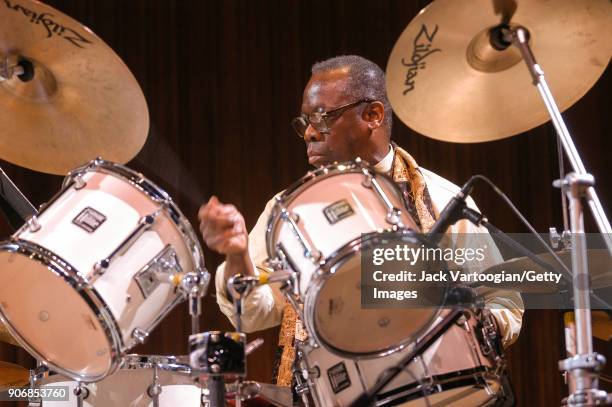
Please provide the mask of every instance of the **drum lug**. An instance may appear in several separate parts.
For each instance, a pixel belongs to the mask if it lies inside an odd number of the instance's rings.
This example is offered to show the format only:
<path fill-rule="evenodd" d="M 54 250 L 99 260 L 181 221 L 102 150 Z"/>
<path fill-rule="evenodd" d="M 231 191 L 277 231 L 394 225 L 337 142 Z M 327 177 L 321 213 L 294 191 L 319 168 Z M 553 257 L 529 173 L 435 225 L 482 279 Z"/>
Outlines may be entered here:
<path fill-rule="evenodd" d="M 362 172 L 364 175 L 364 179 L 361 184 L 368 189 L 372 188 L 375 192 L 380 201 L 387 210 L 386 221 L 390 224 L 399 227 L 403 227 L 403 223 L 401 221 L 401 210 L 393 206 L 393 204 L 378 182 L 375 177 L 368 168 L 363 167 Z"/>
<path fill-rule="evenodd" d="M 29 232 L 34 233 L 40 230 L 41 226 L 36 215 L 31 215 L 26 222 Z"/>
<path fill-rule="evenodd" d="M 148 332 L 139 328 L 135 328 L 132 332 L 132 338 L 136 340 L 139 344 L 141 344 L 145 343 L 149 335 L 149 332 Z"/>
<path fill-rule="evenodd" d="M 86 186 L 86 182 L 81 174 L 76 174 L 73 178 L 74 185 L 73 183 L 73 185 L 76 190 L 79 190 L 85 187 Z"/>
<path fill-rule="evenodd" d="M 79 382 L 77 386 L 74 390 L 73 392 L 77 399 L 77 407 L 83 407 L 83 400 L 87 399 L 89 395 L 89 389 L 85 386 L 84 386 L 82 382 Z"/>
<path fill-rule="evenodd" d="M 317 263 L 321 260 L 322 256 L 321 252 L 311 246 L 297 226 L 297 222 L 299 222 L 299 215 L 294 213 L 283 207 L 281 207 L 281 218 L 287 221 L 293 232 L 296 237 L 302 246 L 304 250 L 304 256 L 310 259 L 313 263 Z"/>
<path fill-rule="evenodd" d="M 368 169 L 364 168 L 363 167 L 362 171 L 364 175 L 365 176 L 363 182 L 362 180 L 362 185 L 366 188 L 371 188 L 372 186 L 373 175 L 370 173 Z"/>
<path fill-rule="evenodd" d="M 401 210 L 397 209 L 398 208 L 394 208 L 388 212 L 386 216 L 386 221 L 394 226 L 396 226 L 401 223 Z"/>
<path fill-rule="evenodd" d="M 143 233 L 152 227 L 157 217 L 163 211 L 160 209 L 148 215 L 143 216 L 139 221 L 137 226 L 119 246 L 106 258 L 99 261 L 94 264 L 94 272 L 97 274 L 103 274 L 115 258 L 127 251 Z"/>

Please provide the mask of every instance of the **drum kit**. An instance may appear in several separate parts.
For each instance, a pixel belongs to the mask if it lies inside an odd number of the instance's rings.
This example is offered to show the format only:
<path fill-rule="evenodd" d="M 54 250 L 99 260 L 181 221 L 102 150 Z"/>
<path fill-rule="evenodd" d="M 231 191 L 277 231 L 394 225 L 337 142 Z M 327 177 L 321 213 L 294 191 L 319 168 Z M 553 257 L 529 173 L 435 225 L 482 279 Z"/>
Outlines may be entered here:
<path fill-rule="evenodd" d="M 493 229 L 484 216 L 468 211 L 461 191 L 442 212 L 430 235 L 424 236 L 405 208 L 402 193 L 391 179 L 361 160 L 324 166 L 307 174 L 277 198 L 266 231 L 269 270 L 256 276 L 235 276 L 227 282 L 238 316 L 237 332 L 199 332 L 202 297 L 206 294 L 210 278 L 195 231 L 168 193 L 145 177 L 123 165 L 138 153 L 148 133 L 148 113 L 145 99 L 133 75 L 109 47 L 90 30 L 55 9 L 33 0 L 5 0 L 0 9 L 0 87 L 1 159 L 38 171 L 67 175 L 60 191 L 37 211 L 1 171 L 2 194 L 9 208 L 24 221 L 8 241 L 0 243 L 0 317 L 7 331 L 0 330 L 0 339 L 23 347 L 38 360 L 38 367 L 31 371 L 0 361 L 0 389 L 29 385 L 31 406 L 213 406 L 259 402 L 283 406 L 294 405 L 291 388 L 246 381 L 246 356 L 262 343 L 248 342 L 241 328 L 242 301 L 256 286 L 277 283 L 306 333 L 295 337 L 294 391 L 305 405 L 328 406 L 454 405 L 471 406 L 512 404 L 513 396 L 508 383 L 500 336 L 491 313 L 482 306 L 381 309 L 362 307 L 360 253 L 390 242 L 438 247 L 437 235 L 462 216 Z M 559 136 L 561 165 L 564 149 L 575 172 L 566 175 L 560 165 L 565 228 L 559 239 L 566 250 L 538 257 L 530 253 L 484 271 L 493 274 L 504 268 L 533 268 L 563 259 L 574 274 L 576 352 L 559 364 L 567 373 L 570 395 L 564 402 L 569 405 L 594 405 L 612 401 L 598 386 L 597 373 L 605 360 L 592 350 L 588 271 L 592 270 L 598 287 L 610 287 L 610 240 L 604 251 L 586 251 L 581 201 L 585 197 L 603 235 L 610 236 L 610 225 L 556 105 L 565 110 L 583 96 L 605 70 L 611 55 L 612 6 L 608 0 L 515 1 L 511 0 L 436 0 L 416 16 L 397 41 L 387 65 L 387 91 L 395 112 L 407 125 L 428 136 L 451 142 L 480 142 L 508 137 L 543 123 L 551 117 Z M 188 356 L 130 354 L 175 306 L 187 300 L 192 321 Z M 441 304 L 449 297 L 449 286 L 438 286 L 427 294 Z M 554 100 L 534 54 L 551 73 Z M 64 390 L 56 401 L 48 402 L 43 393 Z M 523 285 L 508 285 L 502 288 L 523 291 Z M 530 89 L 535 84 L 545 104 Z M 558 288 L 545 286 L 544 293 Z"/>

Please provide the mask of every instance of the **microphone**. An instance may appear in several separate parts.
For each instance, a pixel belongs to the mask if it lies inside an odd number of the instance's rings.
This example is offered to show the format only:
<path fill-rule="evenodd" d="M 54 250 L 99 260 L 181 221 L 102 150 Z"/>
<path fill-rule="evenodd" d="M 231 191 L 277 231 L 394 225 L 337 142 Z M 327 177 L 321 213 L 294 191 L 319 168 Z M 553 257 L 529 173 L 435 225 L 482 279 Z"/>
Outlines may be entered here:
<path fill-rule="evenodd" d="M 453 197 L 442 211 L 438 219 L 428 233 L 427 238 L 432 242 L 437 244 L 440 241 L 443 234 L 447 228 L 463 218 L 463 210 L 466 206 L 465 201 L 472 189 L 472 185 L 475 180 L 474 176 L 466 182 L 458 193 Z"/>

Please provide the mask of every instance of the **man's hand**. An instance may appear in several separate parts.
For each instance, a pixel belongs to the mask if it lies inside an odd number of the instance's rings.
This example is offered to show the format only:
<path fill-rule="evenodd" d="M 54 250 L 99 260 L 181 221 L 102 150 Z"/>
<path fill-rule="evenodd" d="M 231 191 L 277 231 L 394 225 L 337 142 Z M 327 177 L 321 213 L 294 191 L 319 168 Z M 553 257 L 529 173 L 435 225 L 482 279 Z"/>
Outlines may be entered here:
<path fill-rule="evenodd" d="M 244 219 L 236 207 L 230 204 L 223 204 L 213 195 L 208 202 L 200 207 L 198 214 L 200 222 L 200 229 L 203 239 L 208 247 L 213 250 L 228 256 L 233 256 L 247 253 L 248 245 L 248 234 L 246 230 Z"/>

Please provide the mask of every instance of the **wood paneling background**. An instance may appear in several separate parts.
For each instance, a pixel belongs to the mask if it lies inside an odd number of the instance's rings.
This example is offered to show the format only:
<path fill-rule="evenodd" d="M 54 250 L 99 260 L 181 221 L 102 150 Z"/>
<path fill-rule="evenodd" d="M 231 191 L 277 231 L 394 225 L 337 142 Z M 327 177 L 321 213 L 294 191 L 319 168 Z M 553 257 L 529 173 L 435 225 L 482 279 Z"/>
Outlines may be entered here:
<path fill-rule="evenodd" d="M 252 227 L 267 200 L 299 177 L 308 169 L 304 146 L 290 131 L 289 120 L 299 111 L 302 90 L 309 77 L 309 68 L 313 62 L 340 54 L 361 54 L 384 67 L 393 44 L 406 25 L 428 1 L 396 0 L 299 1 L 295 0 L 218 1 L 176 0 L 53 0 L 48 3 L 88 26 L 117 52 L 137 78 L 149 104 L 151 122 L 150 135 L 144 148 L 129 165 L 168 190 L 195 226 L 198 206 L 212 194 L 236 205 L 244 214 L 248 226 Z M 520 135 L 500 141 L 471 145 L 443 143 L 415 133 L 395 120 L 393 138 L 427 168 L 459 184 L 476 172 L 487 175 L 499 185 L 542 233 L 550 226 L 562 226 L 558 191 L 550 185 L 557 175 L 556 144 L 552 126 L 547 124 Z M 556 364 L 563 352 L 561 319 L 557 311 L 527 311 L 519 341 L 508 351 L 508 362 L 520 406 L 557 406 L 564 390 Z M 610 68 L 592 90 L 564 115 L 588 169 L 596 176 L 601 200 L 609 210 L 612 200 L 610 184 Z M 148 343 L 132 351 L 151 354 L 185 354 L 190 321 L 184 303 L 171 313 L 152 334 Z M 60 188 L 61 177 L 37 173 L 3 162 L 2 166 L 34 204 L 44 203 Z M 507 232 L 523 232 L 521 224 L 484 185 L 473 193 L 481 209 L 491 221 Z M 278 331 L 273 329 L 252 335 L 264 338 L 266 343 L 249 358 L 249 376 L 254 380 L 269 381 Z M 230 324 L 217 308 L 213 286 L 205 300 L 202 330 L 230 330 Z M 0 343 L 0 359 L 30 366 L 33 360 L 21 349 Z M 212 273 L 223 258 L 206 249 L 206 264 Z M 11 234 L 7 224 L 2 224 L 2 239 Z"/>

